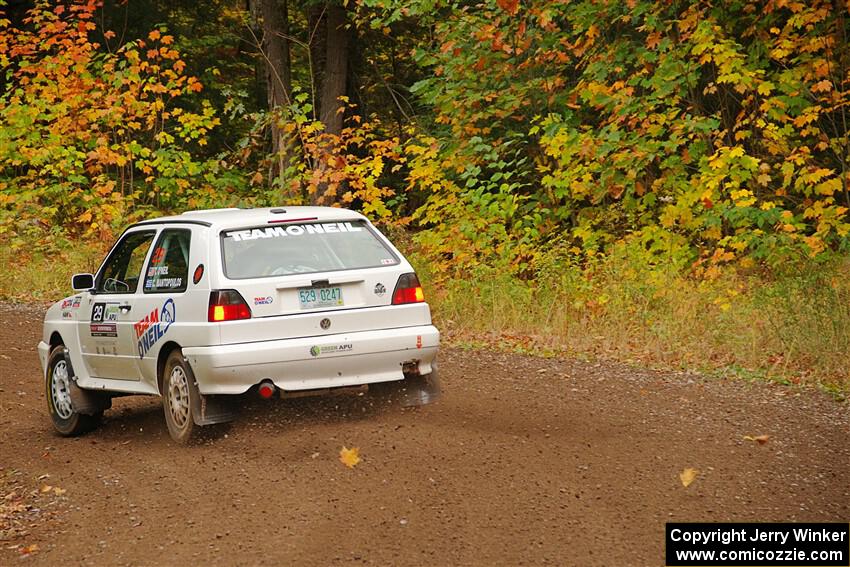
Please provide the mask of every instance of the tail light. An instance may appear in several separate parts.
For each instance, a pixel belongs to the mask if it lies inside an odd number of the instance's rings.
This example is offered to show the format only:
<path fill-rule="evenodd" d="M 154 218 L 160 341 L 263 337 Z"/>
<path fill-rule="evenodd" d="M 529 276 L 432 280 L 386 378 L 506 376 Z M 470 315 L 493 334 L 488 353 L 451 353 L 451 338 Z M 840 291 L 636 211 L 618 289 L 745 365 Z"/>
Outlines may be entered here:
<path fill-rule="evenodd" d="M 209 300 L 208 319 L 209 322 L 216 322 L 246 319 L 250 319 L 252 315 L 250 308 L 238 291 L 234 290 L 217 290 L 211 291 Z"/>
<path fill-rule="evenodd" d="M 392 304 L 394 305 L 425 302 L 424 293 L 419 281 L 415 273 L 407 273 L 400 276 L 394 291 Z"/>

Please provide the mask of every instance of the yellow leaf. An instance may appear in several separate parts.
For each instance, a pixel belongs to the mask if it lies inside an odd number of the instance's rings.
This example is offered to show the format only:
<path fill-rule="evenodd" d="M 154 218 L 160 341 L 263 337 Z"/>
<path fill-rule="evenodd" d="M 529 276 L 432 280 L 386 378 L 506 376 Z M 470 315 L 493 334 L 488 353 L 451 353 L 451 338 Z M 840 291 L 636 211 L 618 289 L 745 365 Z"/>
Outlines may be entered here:
<path fill-rule="evenodd" d="M 66 493 L 66 489 L 63 489 L 58 487 L 54 487 L 53 490 L 54 494 L 58 496 L 64 495 Z"/>
<path fill-rule="evenodd" d="M 695 480 L 699 473 L 699 471 L 695 469 L 691 468 L 685 468 L 680 474 L 679 476 L 683 486 L 688 487 Z"/>
<path fill-rule="evenodd" d="M 349 468 L 352 468 L 357 465 L 360 461 L 359 452 L 359 448 L 354 448 L 348 449 L 344 445 L 340 451 L 339 458 L 340 462 L 341 462 Z"/>
<path fill-rule="evenodd" d="M 760 83 L 757 89 L 758 93 L 765 96 L 770 95 L 774 87 L 774 85 L 768 81 Z"/>
<path fill-rule="evenodd" d="M 769 435 L 762 435 L 756 436 L 744 435 L 744 439 L 749 441 L 753 441 L 763 445 L 767 443 L 769 439 Z"/>
<path fill-rule="evenodd" d="M 53 487 L 49 485 L 44 485 L 40 490 L 41 493 L 46 493 L 51 491 L 52 489 L 53 491 Z"/>

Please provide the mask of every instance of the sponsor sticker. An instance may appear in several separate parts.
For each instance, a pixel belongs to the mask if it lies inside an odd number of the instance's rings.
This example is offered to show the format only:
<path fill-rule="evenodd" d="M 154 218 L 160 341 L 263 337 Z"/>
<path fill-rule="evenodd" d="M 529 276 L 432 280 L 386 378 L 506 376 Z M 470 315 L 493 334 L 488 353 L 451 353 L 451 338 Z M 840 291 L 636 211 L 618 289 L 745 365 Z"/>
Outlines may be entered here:
<path fill-rule="evenodd" d="M 386 287 L 381 283 L 377 283 L 374 288 L 374 294 L 378 296 L 379 297 L 383 297 L 386 293 Z"/>
<path fill-rule="evenodd" d="M 337 222 L 333 223 L 327 223 L 305 224 L 301 225 L 295 224 L 284 227 L 278 226 L 226 232 L 225 237 L 232 238 L 235 242 L 253 240 L 265 238 L 274 238 L 291 236 L 296 237 L 308 234 L 326 234 L 335 233 L 358 232 L 365 230 L 361 227 L 354 226 L 351 222 Z"/>
<path fill-rule="evenodd" d="M 166 333 L 171 325 L 176 319 L 176 311 L 173 299 L 170 298 L 166 300 L 161 308 L 153 310 L 141 320 L 134 324 L 134 330 L 137 342 L 137 350 L 140 358 L 144 358 L 146 354 Z"/>
<path fill-rule="evenodd" d="M 396 263 L 397 262 L 393 259 L 389 258 L 390 259 L 386 258 L 381 260 L 381 264 L 384 265 L 391 265 Z"/>
<path fill-rule="evenodd" d="M 319 346 L 315 345 L 310 348 L 310 353 L 314 358 L 324 354 L 340 354 L 353 351 L 353 343 L 342 343 L 340 344 Z"/>
<path fill-rule="evenodd" d="M 104 312 L 103 321 L 117 321 L 119 312 L 119 305 L 116 303 L 107 303 Z"/>
<path fill-rule="evenodd" d="M 92 337 L 113 338 L 117 337 L 117 323 L 98 323 L 92 322 L 90 325 L 90 332 Z"/>
<path fill-rule="evenodd" d="M 273 297 L 269 296 L 264 296 L 266 297 L 255 297 L 254 300 L 254 305 L 268 305 L 273 303 Z"/>
<path fill-rule="evenodd" d="M 61 309 L 66 309 L 72 307 L 73 305 L 74 298 L 68 298 L 64 299 L 61 305 Z"/>

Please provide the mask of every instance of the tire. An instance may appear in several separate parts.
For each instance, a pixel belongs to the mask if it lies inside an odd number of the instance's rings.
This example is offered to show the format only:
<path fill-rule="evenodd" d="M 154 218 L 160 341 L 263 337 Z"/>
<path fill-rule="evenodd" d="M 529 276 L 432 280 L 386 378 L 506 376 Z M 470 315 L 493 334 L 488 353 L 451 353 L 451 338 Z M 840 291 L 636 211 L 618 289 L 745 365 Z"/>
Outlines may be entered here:
<path fill-rule="evenodd" d="M 199 440 L 201 426 L 195 424 L 193 416 L 194 407 L 200 400 L 194 375 L 189 365 L 185 360 L 180 350 L 176 349 L 169 354 L 163 370 L 161 395 L 166 422 L 170 436 L 177 444 L 186 445 Z"/>
<path fill-rule="evenodd" d="M 50 416 L 55 430 L 62 436 L 68 437 L 81 435 L 96 428 L 101 422 L 103 412 L 101 411 L 92 415 L 80 414 L 73 409 L 70 392 L 71 370 L 64 355 L 64 347 L 60 345 L 51 350 L 48 358 L 47 371 L 45 379 L 45 392 Z"/>

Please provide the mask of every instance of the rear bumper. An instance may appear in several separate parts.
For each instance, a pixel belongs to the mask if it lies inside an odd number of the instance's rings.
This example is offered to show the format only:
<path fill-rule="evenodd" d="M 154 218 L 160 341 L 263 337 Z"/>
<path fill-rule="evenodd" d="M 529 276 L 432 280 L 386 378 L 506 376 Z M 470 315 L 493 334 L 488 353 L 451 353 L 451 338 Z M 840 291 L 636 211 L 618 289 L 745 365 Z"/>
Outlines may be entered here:
<path fill-rule="evenodd" d="M 261 381 L 269 379 L 280 389 L 291 391 L 349 386 L 403 379 L 402 365 L 415 361 L 421 374 L 429 374 L 438 349 L 439 331 L 431 325 L 404 328 L 256 342 L 204 347 L 183 348 L 183 354 L 192 366 L 201 394 L 240 394 Z"/>

